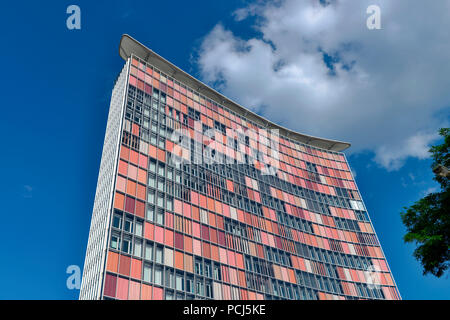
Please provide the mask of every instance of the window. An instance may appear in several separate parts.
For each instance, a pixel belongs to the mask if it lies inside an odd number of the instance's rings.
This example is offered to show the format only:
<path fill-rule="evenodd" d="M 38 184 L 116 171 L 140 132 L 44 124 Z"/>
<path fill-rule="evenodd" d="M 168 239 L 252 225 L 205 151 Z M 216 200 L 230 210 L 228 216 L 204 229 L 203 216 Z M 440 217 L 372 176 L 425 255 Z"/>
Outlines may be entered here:
<path fill-rule="evenodd" d="M 172 300 L 174 299 L 174 295 L 173 292 L 169 291 L 166 291 L 165 294 L 165 299 L 168 300 Z"/>
<path fill-rule="evenodd" d="M 214 279 L 217 280 L 221 280 L 221 275 L 219 265 L 215 264 L 214 265 Z"/>
<path fill-rule="evenodd" d="M 143 225 L 142 221 L 136 221 L 135 230 L 135 235 L 140 236 L 142 236 L 143 229 Z"/>
<path fill-rule="evenodd" d="M 159 138 L 158 143 L 158 147 L 162 149 L 165 149 L 165 140 L 163 138 Z"/>
<path fill-rule="evenodd" d="M 166 287 L 173 288 L 175 287 L 174 274 L 173 270 L 169 269 L 166 269 L 165 274 L 166 272 L 165 279 L 165 283 Z"/>
<path fill-rule="evenodd" d="M 144 281 L 148 282 L 152 282 L 152 268 L 150 264 L 144 264 L 143 279 Z"/>
<path fill-rule="evenodd" d="M 184 291 L 184 283 L 182 274 L 178 273 L 176 275 L 176 290 L 180 291 Z"/>
<path fill-rule="evenodd" d="M 160 285 L 162 285 L 162 268 L 160 267 L 155 267 L 155 276 L 154 283 Z"/>
<path fill-rule="evenodd" d="M 204 296 L 204 285 L 202 279 L 197 279 L 196 282 L 196 295 Z"/>
<path fill-rule="evenodd" d="M 130 253 L 131 249 L 131 239 L 127 238 L 126 238 L 124 239 L 123 240 L 122 247 L 122 251 L 126 253 Z"/>
<path fill-rule="evenodd" d="M 158 173 L 160 176 L 164 176 L 165 174 L 165 165 L 163 163 L 159 163 L 158 168 Z"/>
<path fill-rule="evenodd" d="M 203 275 L 202 264 L 201 260 L 196 259 L 195 262 L 195 273 L 199 275 Z"/>
<path fill-rule="evenodd" d="M 124 231 L 126 231 L 131 233 L 133 230 L 133 222 L 130 218 L 126 218 L 128 219 L 125 219 L 124 227 Z"/>
<path fill-rule="evenodd" d="M 159 193 L 158 191 L 158 196 L 157 203 L 158 207 L 164 208 L 164 195 L 163 193 Z"/>
<path fill-rule="evenodd" d="M 158 190 L 164 192 L 165 190 L 165 185 L 164 178 L 158 178 Z"/>
<path fill-rule="evenodd" d="M 205 288 L 206 297 L 212 298 L 212 288 L 211 283 L 210 281 L 206 281 Z"/>
<path fill-rule="evenodd" d="M 166 206 L 168 211 L 173 211 L 173 198 L 171 197 L 167 197 L 166 202 Z"/>
<path fill-rule="evenodd" d="M 152 221 L 153 223 L 154 219 L 154 207 L 152 206 L 147 206 L 146 218 L 148 221 Z"/>
<path fill-rule="evenodd" d="M 205 266 L 204 264 L 205 270 L 205 275 L 206 277 L 210 277 L 210 278 L 212 277 L 211 264 L 210 262 L 206 261 L 205 262 Z"/>
<path fill-rule="evenodd" d="M 155 188 L 156 184 L 155 186 L 155 175 L 153 174 L 149 174 L 148 177 L 148 186 L 151 187 Z"/>
<path fill-rule="evenodd" d="M 114 235 L 111 236 L 110 247 L 114 249 L 119 250 L 120 246 L 120 236 L 112 234 Z"/>
<path fill-rule="evenodd" d="M 156 218 L 156 222 L 161 225 L 164 225 L 164 211 L 162 209 L 158 209 L 157 212 Z"/>
<path fill-rule="evenodd" d="M 145 250 L 145 259 L 150 260 L 154 259 L 153 258 L 153 244 L 149 243 L 146 243 Z"/>
<path fill-rule="evenodd" d="M 163 248 L 159 246 L 157 247 L 156 248 L 156 252 L 155 261 L 162 264 L 163 258 Z"/>
<path fill-rule="evenodd" d="M 134 255 L 138 257 L 142 257 L 142 242 L 139 240 L 135 240 L 134 247 Z"/>
<path fill-rule="evenodd" d="M 150 160 L 149 169 L 150 172 L 156 173 L 156 161 L 154 160 Z"/>
<path fill-rule="evenodd" d="M 113 227 L 120 229 L 122 228 L 122 217 L 120 215 L 116 214 L 115 213 L 113 220 Z"/>
<path fill-rule="evenodd" d="M 147 199 L 148 203 L 153 204 L 155 203 L 155 191 L 150 189 L 149 188 L 148 193 Z"/>
<path fill-rule="evenodd" d="M 187 276 L 186 281 L 186 291 L 189 293 L 194 293 L 194 288 L 193 277 L 191 276 Z"/>

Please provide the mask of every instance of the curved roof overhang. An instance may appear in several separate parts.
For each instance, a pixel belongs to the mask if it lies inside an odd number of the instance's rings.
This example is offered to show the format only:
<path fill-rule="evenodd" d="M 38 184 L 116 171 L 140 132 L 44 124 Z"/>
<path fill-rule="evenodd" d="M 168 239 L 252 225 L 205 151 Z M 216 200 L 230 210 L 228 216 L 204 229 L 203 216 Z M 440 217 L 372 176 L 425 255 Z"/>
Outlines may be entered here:
<path fill-rule="evenodd" d="M 267 129 L 278 129 L 280 134 L 296 141 L 309 145 L 323 149 L 340 152 L 350 147 L 350 143 L 316 137 L 296 132 L 276 124 L 253 112 L 233 101 L 197 79 L 185 72 L 127 34 L 123 34 L 119 46 L 119 54 L 125 61 L 133 54 L 159 69 L 161 71 L 174 78 L 205 96 L 217 102 L 233 111 L 258 124 Z"/>

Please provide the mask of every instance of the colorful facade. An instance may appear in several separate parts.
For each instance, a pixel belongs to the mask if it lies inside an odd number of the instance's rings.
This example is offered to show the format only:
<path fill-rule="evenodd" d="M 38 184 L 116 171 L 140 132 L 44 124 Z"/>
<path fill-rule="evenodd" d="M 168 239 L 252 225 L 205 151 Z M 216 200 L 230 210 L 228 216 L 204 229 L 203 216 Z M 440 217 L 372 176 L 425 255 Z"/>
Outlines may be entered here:
<path fill-rule="evenodd" d="M 241 107 L 176 67 L 127 35 L 121 39 L 120 54 L 126 62 L 113 90 L 84 270 L 80 299 L 393 299 L 401 298 L 343 152 L 348 143 L 312 137 L 287 130 Z M 207 161 L 205 151 L 212 152 L 207 158 L 221 161 Z"/>

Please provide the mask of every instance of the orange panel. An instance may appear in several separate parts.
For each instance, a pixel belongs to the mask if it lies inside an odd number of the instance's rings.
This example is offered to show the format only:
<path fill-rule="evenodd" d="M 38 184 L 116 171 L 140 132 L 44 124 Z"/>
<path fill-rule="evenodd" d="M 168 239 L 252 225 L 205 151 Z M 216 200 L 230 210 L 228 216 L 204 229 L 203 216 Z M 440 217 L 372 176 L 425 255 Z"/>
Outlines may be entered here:
<path fill-rule="evenodd" d="M 211 245 L 211 258 L 216 261 L 219 261 L 219 248 L 217 246 L 213 245 Z"/>
<path fill-rule="evenodd" d="M 157 151 L 157 159 L 160 161 L 164 162 L 166 161 L 165 158 L 165 151 L 161 149 L 158 148 Z"/>
<path fill-rule="evenodd" d="M 138 170 L 138 181 L 144 184 L 148 183 L 147 182 L 147 172 L 145 170 L 139 169 Z"/>
<path fill-rule="evenodd" d="M 136 165 L 137 167 L 138 163 L 138 159 L 139 155 L 136 151 L 132 150 L 130 150 L 130 162 Z"/>
<path fill-rule="evenodd" d="M 119 273 L 123 275 L 129 276 L 130 274 L 130 268 L 131 258 L 127 256 L 121 255 L 120 254 L 119 265 Z"/>
<path fill-rule="evenodd" d="M 154 238 L 154 225 L 150 223 L 146 222 L 145 223 L 145 227 L 144 234 L 145 238 L 149 240 L 153 240 Z"/>
<path fill-rule="evenodd" d="M 149 156 L 155 159 L 157 158 L 156 151 L 156 147 L 152 145 L 149 145 Z"/>
<path fill-rule="evenodd" d="M 128 161 L 129 157 L 129 150 L 130 152 L 129 148 L 128 148 L 123 145 L 121 147 L 120 157 L 123 159 Z"/>
<path fill-rule="evenodd" d="M 118 267 L 118 263 L 119 257 L 118 253 L 108 251 L 107 264 L 107 271 L 111 271 L 112 272 L 117 273 Z"/>
<path fill-rule="evenodd" d="M 211 258 L 210 251 L 210 245 L 208 243 L 204 242 L 202 242 L 203 250 L 203 257 L 209 259 Z"/>
<path fill-rule="evenodd" d="M 184 254 L 184 270 L 187 270 L 185 271 L 193 273 L 193 259 L 191 255 Z"/>
<path fill-rule="evenodd" d="M 136 195 L 136 183 L 130 180 L 128 180 L 127 183 L 127 191 L 126 193 L 135 197 Z"/>
<path fill-rule="evenodd" d="M 176 251 L 175 254 L 175 268 L 182 270 L 184 269 L 183 253 L 178 251 Z"/>
<path fill-rule="evenodd" d="M 137 197 L 140 199 L 145 201 L 146 199 L 146 187 L 140 184 L 138 184 L 137 187 Z"/>
<path fill-rule="evenodd" d="M 142 262 L 139 260 L 133 258 L 131 261 L 131 277 L 138 279 L 142 279 L 141 278 Z"/>
<path fill-rule="evenodd" d="M 119 173 L 125 176 L 127 176 L 127 170 L 128 164 L 124 161 L 120 160 L 119 162 L 119 166 L 118 171 Z"/>
<path fill-rule="evenodd" d="M 141 287 L 141 300 L 151 300 L 152 298 L 152 286 L 146 284 L 142 284 Z"/>
<path fill-rule="evenodd" d="M 137 200 L 139 201 L 136 201 L 136 206 L 135 215 L 136 215 L 143 218 L 145 217 L 145 203 L 141 201 Z"/>
<path fill-rule="evenodd" d="M 124 208 L 124 195 L 116 192 L 115 197 L 114 204 L 114 208 L 121 210 L 125 209 Z"/>
<path fill-rule="evenodd" d="M 192 238 L 187 236 L 184 236 L 184 250 L 188 252 L 192 253 Z"/>
<path fill-rule="evenodd" d="M 173 240 L 174 238 L 173 231 L 171 231 L 167 229 L 165 231 L 165 244 L 168 246 L 173 247 Z"/>

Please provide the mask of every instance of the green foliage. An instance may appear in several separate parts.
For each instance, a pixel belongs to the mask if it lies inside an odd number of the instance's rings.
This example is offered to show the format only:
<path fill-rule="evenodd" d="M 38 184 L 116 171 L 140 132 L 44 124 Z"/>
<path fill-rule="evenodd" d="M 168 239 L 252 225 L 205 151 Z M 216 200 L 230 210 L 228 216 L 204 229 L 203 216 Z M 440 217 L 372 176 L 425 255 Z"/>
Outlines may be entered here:
<path fill-rule="evenodd" d="M 435 175 L 434 179 L 441 185 L 441 192 L 432 193 L 419 200 L 411 206 L 401 213 L 402 220 L 407 229 L 407 233 L 404 237 L 404 242 L 415 242 L 417 246 L 414 252 L 414 257 L 422 263 L 424 275 L 430 273 L 440 278 L 450 266 L 450 185 L 449 178 Z M 432 168 L 439 164 L 444 166 L 450 169 L 450 156 L 449 152 L 450 144 L 450 128 L 443 128 L 438 132 L 444 139 L 443 143 L 439 145 L 431 147 L 429 151 L 432 155 L 433 161 Z"/>

